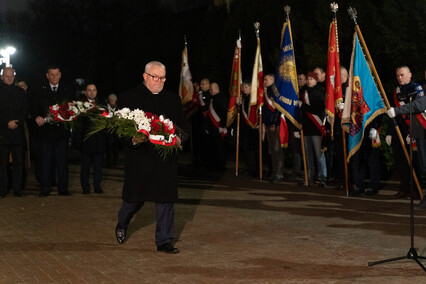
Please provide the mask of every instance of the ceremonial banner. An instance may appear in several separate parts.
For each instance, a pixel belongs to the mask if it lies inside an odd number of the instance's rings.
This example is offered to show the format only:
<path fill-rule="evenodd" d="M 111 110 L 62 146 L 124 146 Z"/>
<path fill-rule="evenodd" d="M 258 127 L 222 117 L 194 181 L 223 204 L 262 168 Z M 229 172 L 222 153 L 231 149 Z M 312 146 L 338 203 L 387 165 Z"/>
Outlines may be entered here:
<path fill-rule="evenodd" d="M 283 25 L 280 57 L 275 76 L 275 84 L 278 91 L 274 100 L 275 107 L 289 119 L 297 128 L 301 129 L 301 120 L 299 107 L 297 102 L 299 89 L 298 88 L 296 67 L 293 46 L 290 22 L 288 19 Z"/>
<path fill-rule="evenodd" d="M 349 133 L 348 150 L 349 151 L 348 162 L 360 147 L 364 136 L 364 130 L 372 120 L 381 114 L 386 112 L 386 108 L 382 100 L 359 42 L 357 34 L 355 32 L 354 39 L 354 45 L 351 60 L 351 64 L 349 78 L 349 82 L 345 98 L 345 106 L 342 117 L 342 121 L 348 128 Z"/>
<path fill-rule="evenodd" d="M 333 133 L 335 114 L 336 107 L 338 103 L 343 101 L 342 96 L 341 82 L 340 65 L 338 46 L 337 37 L 336 38 L 337 30 L 337 24 L 333 21 L 330 25 L 329 34 L 328 57 L 327 69 L 326 74 L 326 110 L 325 108 L 326 115 L 328 115 L 330 119 L 331 131 L 331 137 L 333 137 Z"/>
<path fill-rule="evenodd" d="M 263 68 L 261 55 L 260 40 L 261 39 L 257 38 L 257 46 L 254 65 L 253 70 L 251 86 L 250 101 L 248 112 L 248 122 L 251 127 L 255 129 L 258 124 L 258 110 L 263 104 L 264 85 L 263 84 Z"/>
<path fill-rule="evenodd" d="M 240 58 L 241 40 L 237 39 L 236 45 L 234 53 L 234 57 L 232 66 L 231 79 L 229 93 L 229 103 L 227 117 L 227 122 L 226 126 L 229 127 L 234 121 L 238 111 L 236 104 L 236 100 L 240 95 L 240 88 L 242 81 L 240 62 Z"/>
<path fill-rule="evenodd" d="M 187 48 L 186 45 L 182 53 L 182 61 L 180 79 L 179 91 L 179 95 L 181 99 L 183 105 L 193 100 L 193 95 L 194 91 L 193 87 L 192 78 L 188 63 L 188 57 Z"/>

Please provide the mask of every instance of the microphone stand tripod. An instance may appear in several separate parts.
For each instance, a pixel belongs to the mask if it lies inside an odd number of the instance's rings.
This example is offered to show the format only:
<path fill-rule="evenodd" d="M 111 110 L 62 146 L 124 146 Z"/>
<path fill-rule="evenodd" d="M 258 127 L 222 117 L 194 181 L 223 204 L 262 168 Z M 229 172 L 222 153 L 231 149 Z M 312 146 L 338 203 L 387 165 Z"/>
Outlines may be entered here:
<path fill-rule="evenodd" d="M 410 126 L 409 124 L 410 144 L 410 226 L 411 246 L 406 256 L 397 257 L 378 261 L 374 262 L 368 262 L 368 266 L 401 260 L 405 259 L 409 259 L 414 260 L 426 273 L 426 269 L 423 265 L 418 259 L 426 259 L 426 257 L 420 256 L 417 254 L 417 250 L 414 246 L 414 215 L 413 192 L 413 158 L 412 160 L 413 152 L 413 140 L 411 136 L 412 130 L 412 97 L 410 94 L 409 99 L 409 112 Z M 393 123 L 396 123 L 395 119 Z"/>

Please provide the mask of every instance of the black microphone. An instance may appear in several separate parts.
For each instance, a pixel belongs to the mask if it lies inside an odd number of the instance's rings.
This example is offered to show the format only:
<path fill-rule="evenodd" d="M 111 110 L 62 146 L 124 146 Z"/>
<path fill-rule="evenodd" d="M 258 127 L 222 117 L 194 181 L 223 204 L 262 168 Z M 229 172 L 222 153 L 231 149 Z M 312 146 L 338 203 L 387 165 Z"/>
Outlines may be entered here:
<path fill-rule="evenodd" d="M 410 98 L 412 98 L 416 96 L 417 96 L 417 92 L 415 91 L 408 93 L 399 93 L 398 95 L 398 99 L 401 100 L 406 100 Z"/>

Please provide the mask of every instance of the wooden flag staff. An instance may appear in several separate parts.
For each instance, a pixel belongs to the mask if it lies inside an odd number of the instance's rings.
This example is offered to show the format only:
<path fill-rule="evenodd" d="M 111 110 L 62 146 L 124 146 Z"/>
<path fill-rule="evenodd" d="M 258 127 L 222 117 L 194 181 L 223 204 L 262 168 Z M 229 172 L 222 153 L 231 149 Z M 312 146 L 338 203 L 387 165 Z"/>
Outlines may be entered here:
<path fill-rule="evenodd" d="M 236 144 L 236 166 L 235 173 L 237 177 L 239 173 L 239 149 L 240 129 L 240 116 L 241 104 L 237 103 L 237 123 Z M 237 100 L 241 102 L 241 83 L 240 85 L 241 79 L 241 47 L 242 49 L 241 42 L 241 30 L 239 33 L 239 39 L 237 44 L 238 50 L 238 72 L 237 93 L 238 95 Z"/>
<path fill-rule="evenodd" d="M 348 173 L 347 152 L 346 137 L 346 133 L 342 125 L 341 124 L 342 132 L 342 139 L 343 147 L 344 163 L 345 181 L 345 185 L 346 195 L 349 196 L 349 188 Z M 335 32 L 336 42 L 337 52 L 339 53 L 338 29 L 337 24 L 337 18 L 338 4 L 334 2 L 330 4 L 331 11 L 333 12 L 333 21 L 335 25 Z"/>
<path fill-rule="evenodd" d="M 262 180 L 263 169 L 262 166 L 262 106 L 260 106 L 258 112 L 258 120 L 259 140 L 259 179 Z M 260 24 L 259 22 L 255 22 L 254 25 L 257 41 L 257 45 L 260 45 L 260 33 L 259 28 L 260 30 Z"/>

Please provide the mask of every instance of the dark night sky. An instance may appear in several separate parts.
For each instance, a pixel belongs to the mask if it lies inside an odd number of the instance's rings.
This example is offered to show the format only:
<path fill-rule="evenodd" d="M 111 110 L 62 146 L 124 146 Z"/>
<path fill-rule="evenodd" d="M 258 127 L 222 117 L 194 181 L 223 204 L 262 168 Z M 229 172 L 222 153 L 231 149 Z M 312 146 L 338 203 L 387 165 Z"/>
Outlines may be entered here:
<path fill-rule="evenodd" d="M 22 25 L 0 27 L 0 48 L 9 40 L 16 42 L 17 53 L 10 58 L 19 75 L 36 85 L 43 76 L 45 65 L 54 61 L 62 66 L 64 79 L 71 81 L 76 77 L 83 77 L 99 84 L 99 89 L 105 94 L 112 91 L 119 92 L 136 84 L 140 79 L 143 66 L 148 60 L 159 59 L 168 66 L 167 88 L 177 92 L 184 33 L 188 39 L 189 65 L 195 80 L 207 76 L 219 82 L 223 91 L 228 88 L 234 45 L 240 29 L 242 33 L 243 47 L 242 63 L 244 79 L 250 77 L 255 48 L 254 21 L 261 21 L 262 56 L 265 72 L 274 72 L 278 57 L 281 26 L 284 19 L 283 6 L 288 3 L 292 8 L 291 19 L 298 72 L 305 72 L 319 64 L 325 68 L 328 32 L 331 15 L 329 8 L 330 1 L 322 0 L 315 1 L 299 0 L 233 0 L 228 14 L 225 7 L 213 7 L 213 0 L 184 0 L 128 1 L 60 0 L 30 0 L 35 3 L 49 2 L 55 5 L 66 3 L 95 3 L 93 10 L 89 15 L 80 17 L 80 11 L 74 11 L 64 14 L 57 13 L 53 17 L 44 11 L 48 16 L 16 22 Z M 413 75 L 421 83 L 424 79 L 425 21 L 426 1 L 381 0 L 377 1 L 359 0 L 352 3 L 358 9 L 360 26 L 382 81 L 392 87 L 395 83 L 394 68 L 401 64 L 408 64 L 415 71 Z M 342 65 L 348 65 L 352 45 L 353 23 L 345 11 L 352 4 L 347 1 L 340 1 L 338 15 Z M 4 16 L 9 9 L 20 14 L 30 10 L 26 0 L 0 0 L 0 16 Z M 148 8 L 135 11 L 119 9 L 125 5 L 139 5 L 143 3 L 147 7 L 163 6 L 165 11 L 152 11 Z M 116 3 L 121 6 L 116 11 L 102 10 L 97 7 L 109 7 L 104 3 Z M 120 12 L 126 16 L 125 22 L 120 19 Z M 74 26 L 69 23 L 74 20 L 78 22 Z M 65 35 L 58 39 L 54 34 Z"/>

